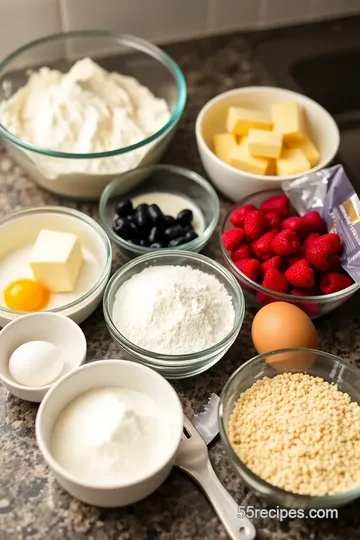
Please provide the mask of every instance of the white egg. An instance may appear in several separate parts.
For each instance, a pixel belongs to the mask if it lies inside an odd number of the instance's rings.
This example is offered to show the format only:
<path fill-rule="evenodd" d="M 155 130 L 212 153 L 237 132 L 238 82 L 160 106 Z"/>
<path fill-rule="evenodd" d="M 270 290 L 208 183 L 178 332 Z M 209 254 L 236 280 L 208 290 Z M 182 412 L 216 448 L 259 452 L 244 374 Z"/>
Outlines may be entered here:
<path fill-rule="evenodd" d="M 32 341 L 23 344 L 14 351 L 11 356 L 9 362 L 9 369 L 10 373 L 16 382 L 25 386 L 39 387 L 47 385 L 59 376 L 63 368 L 64 362 L 59 348 L 52 343 L 45 341 Z"/>

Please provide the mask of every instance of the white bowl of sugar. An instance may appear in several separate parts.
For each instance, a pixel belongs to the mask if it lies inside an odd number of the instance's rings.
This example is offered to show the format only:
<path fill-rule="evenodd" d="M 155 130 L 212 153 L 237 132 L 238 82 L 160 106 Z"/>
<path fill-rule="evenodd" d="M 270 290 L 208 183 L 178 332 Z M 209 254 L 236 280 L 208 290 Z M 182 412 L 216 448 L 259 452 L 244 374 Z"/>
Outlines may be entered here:
<path fill-rule="evenodd" d="M 172 469 L 183 431 L 183 415 L 180 401 L 172 386 L 160 375 L 148 367 L 124 360 L 104 360 L 85 365 L 61 379 L 46 395 L 40 407 L 36 420 L 36 440 L 43 457 L 57 480 L 66 491 L 83 502 L 102 507 L 118 507 L 132 504 L 150 495 L 162 484 Z"/>

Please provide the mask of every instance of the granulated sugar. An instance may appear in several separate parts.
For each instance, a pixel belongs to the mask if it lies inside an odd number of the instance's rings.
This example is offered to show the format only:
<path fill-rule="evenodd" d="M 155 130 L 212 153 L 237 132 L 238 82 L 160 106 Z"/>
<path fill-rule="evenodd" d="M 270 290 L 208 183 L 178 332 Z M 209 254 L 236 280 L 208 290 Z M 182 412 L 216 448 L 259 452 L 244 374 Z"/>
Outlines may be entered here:
<path fill-rule="evenodd" d="M 116 294 L 113 309 L 113 321 L 118 330 L 132 343 L 149 351 L 172 355 L 190 354 L 204 350 L 220 342 L 234 327 L 235 313 L 231 298 L 224 286 L 216 277 L 189 266 L 152 266 L 133 276 L 120 287 Z"/>

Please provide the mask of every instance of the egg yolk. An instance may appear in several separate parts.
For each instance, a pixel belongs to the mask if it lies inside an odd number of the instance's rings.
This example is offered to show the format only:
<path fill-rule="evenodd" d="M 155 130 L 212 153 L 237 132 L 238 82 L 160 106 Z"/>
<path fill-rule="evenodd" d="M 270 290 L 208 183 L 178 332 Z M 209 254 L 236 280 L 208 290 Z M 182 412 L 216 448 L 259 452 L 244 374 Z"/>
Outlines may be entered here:
<path fill-rule="evenodd" d="M 15 281 L 7 286 L 4 292 L 4 299 L 7 306 L 11 309 L 18 311 L 26 311 L 30 312 L 43 310 L 48 304 L 50 299 L 50 293 L 44 286 L 37 282 L 29 279 L 21 279 L 16 281 Z"/>

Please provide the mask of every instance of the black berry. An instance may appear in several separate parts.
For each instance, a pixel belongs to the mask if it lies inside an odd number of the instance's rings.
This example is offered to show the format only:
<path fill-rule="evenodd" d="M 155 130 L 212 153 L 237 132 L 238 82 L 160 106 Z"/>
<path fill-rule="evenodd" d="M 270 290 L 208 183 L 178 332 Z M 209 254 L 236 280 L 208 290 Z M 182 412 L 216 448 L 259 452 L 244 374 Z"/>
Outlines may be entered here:
<path fill-rule="evenodd" d="M 150 218 L 152 222 L 157 224 L 162 221 L 164 217 L 163 213 L 158 206 L 159 205 L 153 204 L 149 206 L 148 211 L 149 218 Z"/>
<path fill-rule="evenodd" d="M 173 216 L 167 215 L 165 215 L 163 221 L 166 227 L 165 228 L 176 224 L 176 220 Z"/>
<path fill-rule="evenodd" d="M 133 205 L 131 200 L 127 199 L 127 200 L 120 201 L 116 206 L 115 210 L 116 214 L 120 217 L 126 217 L 133 213 Z"/>
<path fill-rule="evenodd" d="M 188 242 L 194 240 L 196 238 L 198 238 L 198 234 L 194 231 L 188 231 L 187 233 L 186 231 L 185 237 Z"/>
<path fill-rule="evenodd" d="M 169 243 L 169 247 L 175 247 L 183 244 L 187 242 L 188 240 L 184 237 L 180 237 L 178 238 L 172 239 Z"/>
<path fill-rule="evenodd" d="M 135 213 L 137 225 L 142 228 L 146 228 L 150 226 L 150 217 L 149 219 L 147 204 L 145 208 L 144 205 L 140 205 L 140 206 L 136 208 L 136 212 Z"/>
<path fill-rule="evenodd" d="M 178 214 L 176 219 L 178 223 L 184 226 L 189 224 L 191 223 L 193 219 L 193 215 L 192 211 L 188 209 L 184 209 Z"/>
<path fill-rule="evenodd" d="M 173 225 L 175 226 L 168 227 L 165 231 L 164 233 L 166 237 L 170 240 L 183 236 L 184 232 L 184 228 L 179 225 Z"/>
<path fill-rule="evenodd" d="M 158 249 L 167 247 L 167 244 L 163 242 L 156 242 L 152 244 L 151 243 L 150 247 L 156 249 Z"/>
<path fill-rule="evenodd" d="M 161 241 L 163 237 L 163 233 L 160 227 L 156 226 L 155 226 L 151 228 L 149 235 L 149 241 L 150 245 L 157 242 Z"/>

